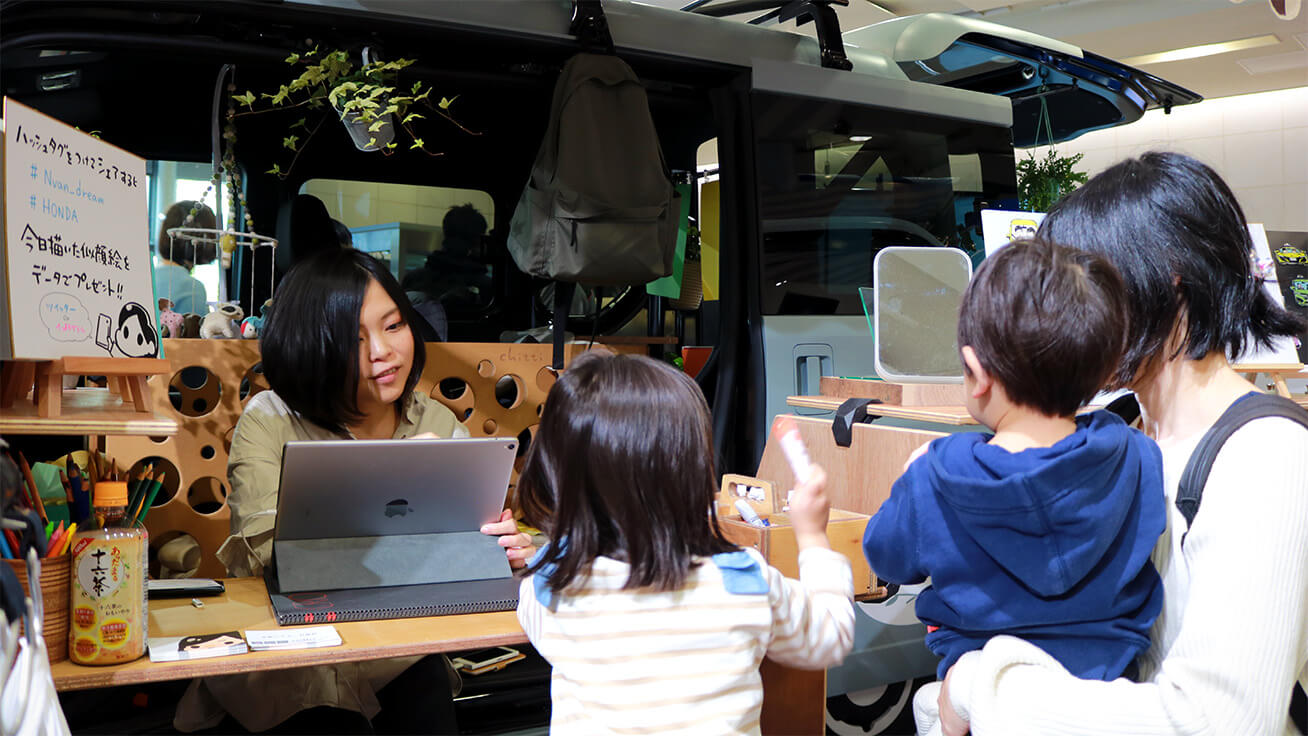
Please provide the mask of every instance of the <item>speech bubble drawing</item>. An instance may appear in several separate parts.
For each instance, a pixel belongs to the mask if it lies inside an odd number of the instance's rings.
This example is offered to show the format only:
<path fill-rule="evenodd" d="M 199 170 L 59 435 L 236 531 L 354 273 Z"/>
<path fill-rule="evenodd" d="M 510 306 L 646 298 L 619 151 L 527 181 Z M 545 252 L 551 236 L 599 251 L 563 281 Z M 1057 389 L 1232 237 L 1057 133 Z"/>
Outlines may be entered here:
<path fill-rule="evenodd" d="M 89 339 L 93 336 L 89 314 L 85 307 L 77 297 L 68 293 L 53 292 L 43 297 L 38 308 L 41 320 L 50 335 L 54 340 L 62 342 L 80 342 Z"/>

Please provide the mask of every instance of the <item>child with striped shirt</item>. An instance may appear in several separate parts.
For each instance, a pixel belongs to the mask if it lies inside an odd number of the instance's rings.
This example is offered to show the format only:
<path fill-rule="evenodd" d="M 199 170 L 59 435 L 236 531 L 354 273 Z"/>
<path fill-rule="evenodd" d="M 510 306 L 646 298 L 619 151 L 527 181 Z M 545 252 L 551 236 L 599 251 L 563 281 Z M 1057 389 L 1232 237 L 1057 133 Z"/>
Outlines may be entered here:
<path fill-rule="evenodd" d="M 791 500 L 790 514 L 799 548 L 800 581 L 786 579 L 754 550 L 736 548 L 721 534 L 713 504 L 717 489 L 709 415 L 702 392 L 683 372 L 645 357 L 591 352 L 577 358 L 552 388 L 517 488 L 525 521 L 544 530 L 553 541 L 536 555 L 521 586 L 518 617 L 532 644 L 553 665 L 551 733 L 758 734 L 763 689 L 758 668 L 764 655 L 787 666 L 818 669 L 838 664 L 852 647 L 854 623 L 852 573 L 847 559 L 831 550 L 825 534 L 829 503 L 824 491 L 825 474 L 816 466 Z"/>

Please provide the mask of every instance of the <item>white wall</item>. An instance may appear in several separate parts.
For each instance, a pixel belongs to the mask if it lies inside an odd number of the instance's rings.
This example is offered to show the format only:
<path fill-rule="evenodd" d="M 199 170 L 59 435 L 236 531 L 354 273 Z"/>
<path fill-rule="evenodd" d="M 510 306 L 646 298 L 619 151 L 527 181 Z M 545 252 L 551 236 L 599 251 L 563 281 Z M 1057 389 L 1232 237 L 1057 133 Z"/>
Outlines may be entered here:
<path fill-rule="evenodd" d="M 1056 147 L 1062 153 L 1085 153 L 1077 169 L 1092 176 L 1119 160 L 1151 150 L 1172 150 L 1186 153 L 1212 166 L 1234 190 L 1250 222 L 1262 222 L 1268 230 L 1308 231 L 1308 86 L 1293 89 L 1207 100 L 1195 105 L 1176 107 L 1169 116 L 1158 110 L 1148 112 L 1136 123 L 1087 134 Z M 1038 157 L 1044 154 L 1043 147 L 1032 149 Z M 1025 157 L 1026 151 L 1018 150 L 1018 157 Z"/>

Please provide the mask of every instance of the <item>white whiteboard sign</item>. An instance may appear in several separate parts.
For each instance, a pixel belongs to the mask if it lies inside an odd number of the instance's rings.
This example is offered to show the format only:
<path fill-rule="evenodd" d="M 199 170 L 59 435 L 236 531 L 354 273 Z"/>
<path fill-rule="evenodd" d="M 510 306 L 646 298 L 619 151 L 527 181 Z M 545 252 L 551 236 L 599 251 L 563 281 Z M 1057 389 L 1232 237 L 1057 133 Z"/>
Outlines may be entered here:
<path fill-rule="evenodd" d="M 982 209 L 981 214 L 983 241 L 987 258 L 1013 240 L 1033 238 L 1046 214 L 1037 212 Z"/>
<path fill-rule="evenodd" d="M 158 351 L 148 227 L 146 161 L 10 99 L 4 99 L 4 238 L 0 245 L 4 271 L 0 280 L 0 297 L 5 302 L 8 339 L 0 340 L 0 358 L 54 359 L 71 356 L 155 357 Z"/>

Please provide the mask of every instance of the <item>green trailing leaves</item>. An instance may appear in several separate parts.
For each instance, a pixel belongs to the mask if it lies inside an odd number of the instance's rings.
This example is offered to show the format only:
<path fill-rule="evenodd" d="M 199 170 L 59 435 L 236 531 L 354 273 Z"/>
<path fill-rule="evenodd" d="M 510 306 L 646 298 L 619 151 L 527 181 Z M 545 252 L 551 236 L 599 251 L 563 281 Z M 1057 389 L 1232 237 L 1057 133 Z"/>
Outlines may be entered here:
<path fill-rule="evenodd" d="M 1037 159 L 1033 153 L 1016 163 L 1018 182 L 1019 205 L 1022 209 L 1037 212 L 1047 212 L 1060 199 L 1088 180 L 1088 175 L 1074 170 L 1075 165 L 1081 161 L 1083 154 L 1079 153 L 1061 157 L 1051 146 L 1043 157 Z"/>
<path fill-rule="evenodd" d="M 231 97 L 246 109 L 234 113 L 236 117 L 295 108 L 314 111 L 289 123 L 282 139 L 282 148 L 295 153 L 286 168 L 277 163 L 266 173 L 285 178 L 324 121 L 336 116 L 349 125 L 364 125 L 370 139 L 368 145 L 389 154 L 401 147 L 393 141 L 381 146 L 378 140 L 391 140 L 394 136 L 385 128 L 399 126 L 411 140 L 408 150 L 417 149 L 431 156 L 441 155 L 428 150 L 414 125 L 427 126 L 427 116 L 411 108 L 419 105 L 467 134 L 479 135 L 458 122 L 448 111 L 459 96 L 437 97 L 440 103 L 432 104 L 432 90 L 421 80 L 400 82 L 401 74 L 415 63 L 413 59 L 374 61 L 357 67 L 351 60 L 351 52 L 342 49 L 322 50 L 316 45 L 311 49 L 291 52 L 284 59 L 294 76 L 274 91 L 259 94 L 249 91 Z"/>

